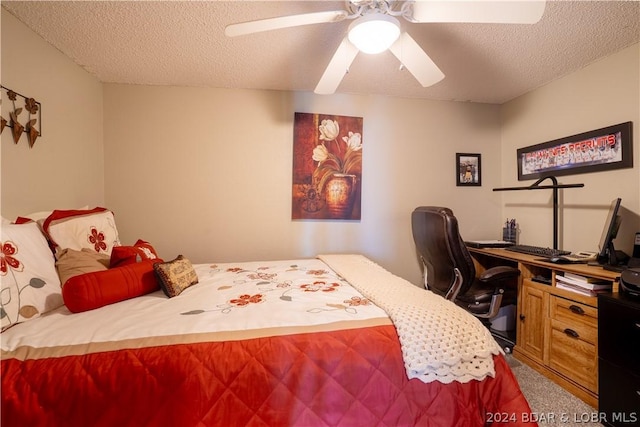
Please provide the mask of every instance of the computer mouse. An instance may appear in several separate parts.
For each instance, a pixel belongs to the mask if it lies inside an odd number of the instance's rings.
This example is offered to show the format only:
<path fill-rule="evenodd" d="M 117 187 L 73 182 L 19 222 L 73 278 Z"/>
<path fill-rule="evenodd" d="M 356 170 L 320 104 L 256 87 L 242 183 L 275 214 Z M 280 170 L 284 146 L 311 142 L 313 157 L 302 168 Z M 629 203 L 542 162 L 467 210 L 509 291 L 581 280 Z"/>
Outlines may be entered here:
<path fill-rule="evenodd" d="M 548 261 L 553 263 L 557 263 L 561 261 L 561 258 L 557 257 L 552 257 L 548 259 Z"/>

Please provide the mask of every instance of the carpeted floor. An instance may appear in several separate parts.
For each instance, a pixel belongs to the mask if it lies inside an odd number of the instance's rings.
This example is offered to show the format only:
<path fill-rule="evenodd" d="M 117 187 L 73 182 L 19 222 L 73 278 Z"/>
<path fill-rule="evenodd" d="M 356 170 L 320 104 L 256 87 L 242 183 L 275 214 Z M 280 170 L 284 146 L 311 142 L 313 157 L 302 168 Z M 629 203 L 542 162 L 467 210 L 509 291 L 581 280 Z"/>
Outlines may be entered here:
<path fill-rule="evenodd" d="M 597 421 L 599 415 L 597 409 L 590 406 L 526 365 L 517 361 L 512 355 L 506 354 L 507 360 L 519 382 L 522 391 L 526 397 L 533 412 L 538 418 L 539 426 L 551 426 L 555 425 L 566 427 L 599 427 L 603 426 Z"/>

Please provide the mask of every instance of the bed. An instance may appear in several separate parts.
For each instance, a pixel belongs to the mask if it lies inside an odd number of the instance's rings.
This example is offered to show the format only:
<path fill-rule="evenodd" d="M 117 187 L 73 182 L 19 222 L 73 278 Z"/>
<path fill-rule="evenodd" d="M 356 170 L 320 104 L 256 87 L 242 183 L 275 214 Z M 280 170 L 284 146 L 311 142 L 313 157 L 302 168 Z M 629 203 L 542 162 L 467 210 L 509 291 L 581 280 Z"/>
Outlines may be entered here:
<path fill-rule="evenodd" d="M 197 281 L 169 299 L 164 288 L 96 308 L 72 313 L 65 304 L 7 328 L 2 332 L 1 426 L 442 426 L 529 425 L 530 409 L 498 345 L 479 321 L 453 304 L 394 275 L 366 257 L 356 254 L 330 254 L 308 259 L 228 263 L 198 264 L 192 266 Z"/>

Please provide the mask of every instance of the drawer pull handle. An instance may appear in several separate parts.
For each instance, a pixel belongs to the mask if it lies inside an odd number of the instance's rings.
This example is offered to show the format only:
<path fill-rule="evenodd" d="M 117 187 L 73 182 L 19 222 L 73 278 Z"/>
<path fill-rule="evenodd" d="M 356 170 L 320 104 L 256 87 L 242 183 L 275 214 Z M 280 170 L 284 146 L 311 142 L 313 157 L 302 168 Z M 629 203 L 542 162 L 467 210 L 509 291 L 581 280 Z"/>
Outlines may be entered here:
<path fill-rule="evenodd" d="M 574 338 L 579 338 L 579 334 L 575 331 L 569 328 L 567 328 L 563 330 L 565 334 Z"/>
<path fill-rule="evenodd" d="M 640 329 L 640 323 L 637 323 L 637 322 L 633 325 L 637 328 Z"/>
<path fill-rule="evenodd" d="M 579 306 L 575 305 L 570 305 L 569 307 L 570 311 L 571 311 L 576 314 L 583 315 L 585 314 L 584 310 Z"/>
<path fill-rule="evenodd" d="M 521 321 L 524 321 L 525 320 L 525 316 L 524 314 L 520 314 L 519 317 Z M 637 324 L 636 326 L 638 326 Z"/>

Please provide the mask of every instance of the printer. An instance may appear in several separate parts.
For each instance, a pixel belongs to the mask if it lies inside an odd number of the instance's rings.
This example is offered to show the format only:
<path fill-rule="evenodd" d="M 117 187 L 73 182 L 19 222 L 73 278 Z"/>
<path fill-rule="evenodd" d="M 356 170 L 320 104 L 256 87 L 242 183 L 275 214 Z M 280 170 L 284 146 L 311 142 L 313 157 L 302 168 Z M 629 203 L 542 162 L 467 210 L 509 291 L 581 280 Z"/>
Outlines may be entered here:
<path fill-rule="evenodd" d="M 631 297 L 640 298 L 640 268 L 628 268 L 623 270 L 621 274 L 619 284 L 619 291 Z"/>

